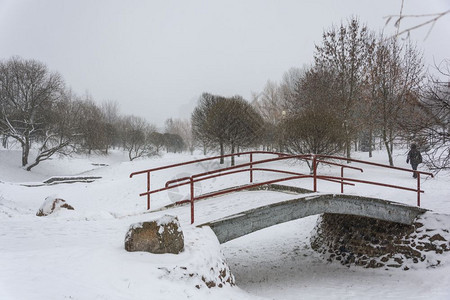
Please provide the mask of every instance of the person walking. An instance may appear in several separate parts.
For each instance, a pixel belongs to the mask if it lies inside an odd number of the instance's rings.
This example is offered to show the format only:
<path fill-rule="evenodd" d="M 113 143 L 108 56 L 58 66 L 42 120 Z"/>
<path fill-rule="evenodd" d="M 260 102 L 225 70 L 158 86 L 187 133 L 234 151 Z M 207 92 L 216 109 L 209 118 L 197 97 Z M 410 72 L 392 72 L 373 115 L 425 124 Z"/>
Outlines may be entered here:
<path fill-rule="evenodd" d="M 407 155 L 407 159 L 406 162 L 411 164 L 413 170 L 416 171 L 419 164 L 422 163 L 422 157 L 420 152 L 417 148 L 417 145 L 415 144 L 411 144 L 411 148 Z M 413 172 L 413 177 L 416 178 L 417 178 L 417 172 Z"/>

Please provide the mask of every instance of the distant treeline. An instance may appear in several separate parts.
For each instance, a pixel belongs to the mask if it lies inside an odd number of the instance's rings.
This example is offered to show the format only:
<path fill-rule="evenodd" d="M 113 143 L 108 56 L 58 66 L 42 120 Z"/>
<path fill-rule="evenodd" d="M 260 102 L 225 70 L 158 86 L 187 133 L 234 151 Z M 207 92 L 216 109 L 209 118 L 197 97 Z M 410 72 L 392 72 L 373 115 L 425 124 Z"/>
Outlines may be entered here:
<path fill-rule="evenodd" d="M 261 93 L 253 93 L 250 108 L 239 100 L 239 96 L 228 99 L 217 95 L 205 94 L 201 96 L 198 106 L 192 116 L 194 138 L 202 145 L 223 149 L 227 147 L 233 152 L 235 148 L 248 146 L 293 153 L 342 154 L 349 158 L 353 150 L 368 151 L 370 158 L 376 142 L 388 151 L 387 161 L 393 166 L 394 143 L 408 144 L 414 142 L 426 153 L 428 165 L 438 170 L 449 166 L 450 77 L 449 62 L 445 61 L 437 68 L 441 75 L 439 79 L 426 73 L 422 60 L 422 55 L 410 41 L 387 37 L 376 33 L 361 25 L 358 19 L 354 18 L 345 23 L 324 31 L 322 43 L 316 46 L 312 64 L 301 69 L 293 68 L 286 72 L 279 84 L 269 81 Z"/>
<path fill-rule="evenodd" d="M 155 127 L 142 118 L 134 116 L 123 116 L 119 114 L 118 105 L 114 102 L 106 102 L 100 105 L 96 104 L 90 96 L 80 96 L 67 89 L 61 75 L 55 72 L 50 72 L 45 64 L 32 59 L 26 60 L 19 57 L 13 57 L 0 63 L 0 135 L 2 139 L 2 145 L 6 148 L 10 142 L 19 143 L 22 149 L 21 165 L 29 170 L 56 153 L 68 155 L 75 152 L 93 153 L 93 151 L 108 154 L 109 149 L 116 147 L 122 148 L 128 152 L 130 161 L 139 157 L 157 154 L 163 148 L 169 152 L 179 152 L 185 149 L 189 143 L 185 143 L 180 135 L 181 121 L 169 119 L 166 123 L 166 132 L 162 133 L 158 132 Z M 29 155 L 33 144 L 38 154 L 29 162 Z"/>
<path fill-rule="evenodd" d="M 244 148 L 260 148 L 292 153 L 343 154 L 349 158 L 353 150 L 367 151 L 371 157 L 376 141 L 387 150 L 389 163 L 393 165 L 394 144 L 415 142 L 426 154 L 428 164 L 436 170 L 449 167 L 450 77 L 449 62 L 445 61 L 435 68 L 440 72 L 439 78 L 426 74 L 421 54 L 410 41 L 386 37 L 370 30 L 354 17 L 345 24 L 325 30 L 321 44 L 315 46 L 314 59 L 310 66 L 287 70 L 279 84 L 268 81 L 262 92 L 252 94 L 250 102 L 240 96 L 228 97 L 206 93 L 202 94 L 190 120 L 168 119 L 164 133 L 158 132 L 155 126 L 136 116 L 121 116 L 116 102 L 108 102 L 98 105 L 88 96 L 80 96 L 67 89 L 59 73 L 52 72 L 41 62 L 14 57 L 0 62 L 0 134 L 5 148 L 10 140 L 17 142 L 22 146 L 22 165 L 28 170 L 56 153 L 65 154 L 96 151 L 108 154 L 109 149 L 116 147 L 126 150 L 130 159 L 157 154 L 163 149 L 173 152 L 201 148 L 205 154 L 209 151 L 234 152 Z M 29 163 L 29 153 L 33 143 L 38 151 L 35 159 Z"/>

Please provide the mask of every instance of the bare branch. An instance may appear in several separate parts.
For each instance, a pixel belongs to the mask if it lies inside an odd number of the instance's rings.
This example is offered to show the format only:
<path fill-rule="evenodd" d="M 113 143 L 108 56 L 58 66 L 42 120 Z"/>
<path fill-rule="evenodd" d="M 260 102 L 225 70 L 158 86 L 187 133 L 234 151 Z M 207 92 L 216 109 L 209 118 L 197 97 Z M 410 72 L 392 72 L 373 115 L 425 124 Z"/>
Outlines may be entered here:
<path fill-rule="evenodd" d="M 425 40 L 427 39 L 431 31 L 438 20 L 446 15 L 450 14 L 450 9 L 446 11 L 438 13 L 427 14 L 409 15 L 402 15 L 403 5 L 403 0 L 402 3 L 402 7 L 399 15 L 389 15 L 384 17 L 384 19 L 387 19 L 385 26 L 391 21 L 389 20 L 396 18 L 396 21 L 394 25 L 397 29 L 396 35 L 391 36 L 391 38 L 400 36 L 406 33 L 409 37 L 410 32 L 417 29 L 425 26 L 431 24 L 430 28 L 427 33 L 424 39 Z M 401 21 L 405 19 L 418 18 L 431 18 L 416 25 L 412 26 L 400 31 L 400 25 Z"/>

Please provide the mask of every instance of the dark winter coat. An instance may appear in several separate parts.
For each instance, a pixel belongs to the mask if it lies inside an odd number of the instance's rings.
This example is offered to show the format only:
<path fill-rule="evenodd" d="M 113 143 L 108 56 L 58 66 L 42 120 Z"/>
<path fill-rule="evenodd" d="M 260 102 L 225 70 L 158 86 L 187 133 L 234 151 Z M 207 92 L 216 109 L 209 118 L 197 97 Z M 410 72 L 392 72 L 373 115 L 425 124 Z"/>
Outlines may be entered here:
<path fill-rule="evenodd" d="M 407 159 L 406 162 L 409 163 L 410 161 L 411 165 L 417 165 L 421 163 L 422 163 L 422 157 L 419 151 L 415 148 L 414 148 L 410 150 L 407 155 Z"/>

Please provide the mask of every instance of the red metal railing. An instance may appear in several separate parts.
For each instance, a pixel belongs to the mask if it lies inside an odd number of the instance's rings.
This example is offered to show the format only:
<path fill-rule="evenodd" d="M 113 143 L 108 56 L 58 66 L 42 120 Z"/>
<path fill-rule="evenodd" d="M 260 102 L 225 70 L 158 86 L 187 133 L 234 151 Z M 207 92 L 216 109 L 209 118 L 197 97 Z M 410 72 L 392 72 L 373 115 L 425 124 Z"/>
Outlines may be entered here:
<path fill-rule="evenodd" d="M 350 185 L 354 186 L 354 182 L 381 186 L 417 192 L 417 205 L 420 206 L 420 194 L 424 192 L 420 187 L 420 174 L 428 175 L 433 177 L 433 174 L 426 172 L 418 171 L 359 160 L 341 157 L 324 155 L 291 155 L 283 153 L 259 151 L 253 151 L 212 157 L 159 167 L 135 172 L 130 174 L 130 178 L 139 174 L 147 174 L 147 191 L 139 195 L 142 196 L 147 196 L 147 209 L 150 209 L 150 195 L 159 192 L 190 184 L 190 198 L 176 203 L 183 203 L 190 202 L 191 208 L 191 222 L 194 223 L 194 201 L 223 194 L 268 184 L 297 179 L 306 178 L 313 178 L 313 191 L 317 193 L 317 180 L 321 180 L 333 182 L 341 184 L 341 193 L 344 193 L 344 185 Z M 150 180 L 151 172 L 222 158 L 242 155 L 249 155 L 250 162 L 233 166 L 196 174 L 172 180 L 166 182 L 163 188 L 152 190 L 150 188 Z M 344 169 L 347 168 L 357 170 L 363 172 L 363 169 L 326 160 L 324 159 L 341 160 L 370 165 L 408 172 L 415 172 L 417 175 L 417 189 L 372 181 L 344 177 Z M 194 183 L 218 177 L 240 173 L 249 171 L 250 177 L 250 184 L 197 196 L 194 195 Z M 276 169 L 262 168 L 253 168 L 256 165 L 279 161 L 287 160 L 291 159 L 312 160 L 312 174 L 304 174 L 295 172 Z M 284 174 L 292 176 L 257 183 L 253 183 L 253 171 L 271 172 Z M 317 175 L 317 166 L 320 163 L 341 167 L 341 176 Z M 253 161 L 253 154 L 263 154 L 276 155 L 279 157 Z"/>
<path fill-rule="evenodd" d="M 143 170 L 131 173 L 129 176 L 131 178 L 136 175 L 143 174 L 147 174 L 147 192 L 150 191 L 151 182 L 150 178 L 151 172 L 159 171 L 165 169 L 188 165 L 202 162 L 235 156 L 246 155 L 250 155 L 250 162 L 252 162 L 253 154 L 271 154 L 281 156 L 285 156 L 288 154 L 276 152 L 256 151 L 252 151 L 248 152 L 237 153 L 219 156 L 211 157 L 180 163 L 168 165 L 150 169 Z M 147 209 L 150 209 L 150 193 L 147 193 Z M 252 171 L 250 174 L 250 180 L 252 183 Z"/>
<path fill-rule="evenodd" d="M 417 189 L 413 189 L 400 186 L 393 185 L 374 182 L 367 181 L 367 182 L 354 179 L 344 178 L 342 174 L 341 177 L 342 179 L 356 182 L 365 183 L 369 184 L 406 190 L 417 192 L 417 206 L 421 207 L 420 206 L 420 194 L 425 192 L 420 189 L 420 176 L 421 174 L 433 177 L 435 176 L 430 172 L 416 171 L 409 169 L 401 168 L 382 164 L 365 161 L 361 160 L 345 158 L 341 157 L 326 155 L 318 155 L 317 157 L 326 159 L 343 160 L 358 163 L 391 169 L 396 170 L 409 172 L 416 173 L 417 177 Z M 315 191 L 317 191 L 315 182 Z M 331 176 L 327 178 L 332 178 Z"/>

